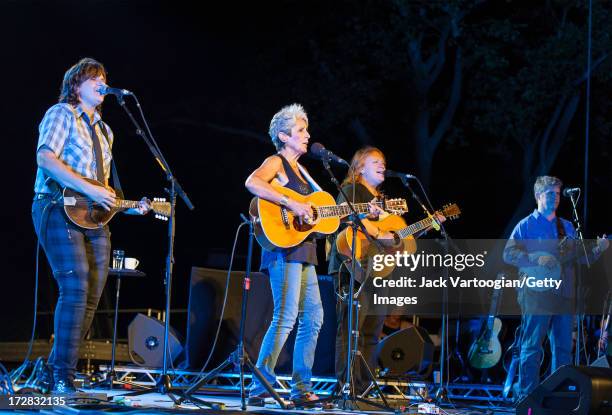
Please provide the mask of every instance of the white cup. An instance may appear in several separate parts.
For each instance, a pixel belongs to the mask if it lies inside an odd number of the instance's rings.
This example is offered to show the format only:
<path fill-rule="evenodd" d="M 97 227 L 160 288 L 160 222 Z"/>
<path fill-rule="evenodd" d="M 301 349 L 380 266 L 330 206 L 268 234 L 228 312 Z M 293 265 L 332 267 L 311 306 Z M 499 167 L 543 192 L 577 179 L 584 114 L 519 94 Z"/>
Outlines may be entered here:
<path fill-rule="evenodd" d="M 135 270 L 139 263 L 139 260 L 135 258 L 130 258 L 126 257 L 125 259 L 124 257 L 124 265 L 125 269 Z"/>

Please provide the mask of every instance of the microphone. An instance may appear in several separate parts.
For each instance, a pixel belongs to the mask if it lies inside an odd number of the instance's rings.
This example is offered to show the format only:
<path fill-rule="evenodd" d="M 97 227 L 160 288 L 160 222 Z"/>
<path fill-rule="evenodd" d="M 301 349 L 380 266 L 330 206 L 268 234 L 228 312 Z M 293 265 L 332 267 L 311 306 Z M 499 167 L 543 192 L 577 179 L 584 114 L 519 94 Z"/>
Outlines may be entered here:
<path fill-rule="evenodd" d="M 416 176 L 410 174 L 397 172 L 392 170 L 385 170 L 385 177 L 401 178 L 412 179 L 416 179 Z"/>
<path fill-rule="evenodd" d="M 128 95 L 132 95 L 134 94 L 130 91 L 125 89 L 113 88 L 103 84 L 99 87 L 97 91 L 102 95 L 106 95 L 110 94 L 114 95 L 118 97 L 122 97 Z"/>
<path fill-rule="evenodd" d="M 349 167 L 349 163 L 343 159 L 339 157 L 329 150 L 328 150 L 321 144 L 317 142 L 311 144 L 310 153 L 319 158 L 324 159 L 330 160 L 336 163 L 345 165 Z"/>
<path fill-rule="evenodd" d="M 564 197 L 570 197 L 576 193 L 578 193 L 580 192 L 580 188 L 578 187 L 574 187 L 576 188 L 565 188 L 562 193 Z"/>

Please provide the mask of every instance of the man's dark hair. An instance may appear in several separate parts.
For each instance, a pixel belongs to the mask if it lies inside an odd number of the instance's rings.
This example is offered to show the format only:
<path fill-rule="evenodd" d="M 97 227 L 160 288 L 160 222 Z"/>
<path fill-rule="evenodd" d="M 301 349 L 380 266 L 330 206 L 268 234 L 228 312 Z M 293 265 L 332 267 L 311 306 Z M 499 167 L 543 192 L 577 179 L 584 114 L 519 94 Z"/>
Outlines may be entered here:
<path fill-rule="evenodd" d="M 77 92 L 78 87 L 85 81 L 103 75 L 105 79 L 107 74 L 103 65 L 99 62 L 91 58 L 83 58 L 69 69 L 65 73 L 62 84 L 59 98 L 59 102 L 64 103 L 68 103 L 76 107 L 79 103 L 79 98 Z M 99 113 L 101 109 L 99 105 L 96 109 Z"/>

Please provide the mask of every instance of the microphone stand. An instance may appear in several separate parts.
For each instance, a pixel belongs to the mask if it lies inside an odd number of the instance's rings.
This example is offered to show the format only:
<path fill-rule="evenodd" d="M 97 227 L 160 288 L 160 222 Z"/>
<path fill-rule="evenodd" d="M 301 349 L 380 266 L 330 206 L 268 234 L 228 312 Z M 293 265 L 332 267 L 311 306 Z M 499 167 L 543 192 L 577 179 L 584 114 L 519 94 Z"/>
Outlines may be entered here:
<path fill-rule="evenodd" d="M 135 95 L 132 95 L 136 102 L 148 132 L 149 136 L 144 132 L 126 105 L 122 96 L 116 96 L 118 102 L 130 119 L 136 129 L 136 133 L 144 140 L 155 160 L 165 174 L 167 180 L 170 184 L 170 189 L 165 189 L 169 195 L 171 208 L 168 224 L 168 250 L 166 261 L 165 280 L 164 280 L 166 291 L 165 320 L 163 346 L 163 358 L 162 373 L 154 388 L 134 392 L 123 396 L 135 396 L 155 392 L 168 395 L 176 404 L 177 400 L 173 393 L 176 391 L 172 386 L 170 377 L 168 374 L 168 344 L 171 310 L 170 311 L 171 299 L 172 275 L 174 260 L 175 216 L 176 199 L 178 194 L 190 210 L 195 209 L 193 205 L 176 178 L 158 146 L 148 126 L 139 102 Z"/>
<path fill-rule="evenodd" d="M 353 230 L 351 246 L 351 269 L 349 283 L 348 304 L 347 357 L 345 372 L 345 382 L 340 392 L 342 398 L 341 409 L 351 409 L 346 406 L 348 401 L 357 402 L 363 402 L 368 404 L 388 411 L 392 411 L 381 390 L 374 376 L 365 359 L 358 349 L 359 326 L 358 315 L 359 302 L 358 297 L 360 290 L 354 294 L 356 266 L 355 247 L 356 247 L 357 231 L 361 230 L 371 244 L 377 247 L 379 252 L 383 249 L 379 241 L 373 238 L 367 231 L 353 204 L 349 199 L 342 187 L 330 168 L 329 161 L 329 157 L 322 156 L 321 160 L 333 183 L 346 202 L 351 212 L 349 216 Z M 368 376 L 376 389 L 383 402 L 382 405 L 356 395 L 352 387 L 351 380 L 352 368 L 355 363 L 356 357 L 359 357 L 367 372 Z M 320 402 L 333 401 L 338 397 L 332 394 L 332 396 L 311 402 L 309 406 Z M 366 272 L 366 278 L 362 284 L 362 287 L 366 282 L 370 272 Z M 357 316 L 353 315 L 357 310 Z"/>
<path fill-rule="evenodd" d="M 574 359 L 574 363 L 576 366 L 580 365 L 580 351 L 583 326 L 583 320 L 584 316 L 583 311 L 583 296 L 582 277 L 580 263 L 576 260 L 576 267 L 575 294 L 576 322 L 577 330 L 576 343 Z M 582 232 L 582 226 L 577 211 L 577 205 L 580 194 L 575 199 L 573 191 L 569 193 L 572 208 L 573 220 L 576 227 L 576 233 L 580 242 L 580 248 L 582 249 L 586 263 L 587 268 L 590 268 L 590 260 L 589 260 Z"/>
<path fill-rule="evenodd" d="M 442 308 L 441 346 L 439 366 L 440 366 L 440 376 L 438 384 L 438 388 L 435 394 L 436 400 L 439 402 L 448 401 L 448 392 L 444 384 L 444 377 L 446 353 L 446 342 L 448 318 L 447 303 L 448 305 L 448 291 L 445 286 L 443 289 Z M 444 239 L 442 245 L 447 255 L 449 252 L 449 245 L 453 246 L 454 250 L 458 251 L 457 247 L 450 239 L 443 224 L 437 221 L 432 214 L 423 203 L 417 194 L 413 190 L 409 183 L 407 175 L 402 175 L 400 178 L 403 184 L 409 191 L 412 197 L 420 206 L 428 217 L 433 218 L 437 226 L 433 225 L 435 230 L 439 230 Z M 418 183 L 426 199 L 431 211 L 435 211 L 420 181 L 417 177 L 412 176 Z M 444 278 L 448 281 L 448 269 L 443 267 Z"/>
<path fill-rule="evenodd" d="M 193 396 L 200 388 L 211 380 L 217 377 L 223 370 L 232 365 L 239 367 L 241 406 L 241 411 L 247 411 L 247 401 L 246 397 L 247 393 L 244 380 L 245 366 L 249 368 L 252 374 L 252 379 L 257 378 L 267 391 L 276 401 L 283 410 L 291 409 L 289 404 L 285 402 L 282 398 L 249 357 L 244 344 L 244 334 L 247 317 L 247 309 L 248 297 L 251 285 L 251 274 L 254 233 L 254 220 L 249 220 L 245 215 L 241 214 L 243 220 L 243 224 L 249 224 L 249 235 L 245 274 L 243 280 L 242 289 L 241 312 L 239 328 L 239 335 L 237 348 L 227 357 L 225 361 L 195 382 L 182 394 L 177 403 L 180 404 L 185 401 L 189 401 L 195 404 L 203 404 L 207 405 L 213 409 L 224 409 L 223 403 L 211 403 Z"/>

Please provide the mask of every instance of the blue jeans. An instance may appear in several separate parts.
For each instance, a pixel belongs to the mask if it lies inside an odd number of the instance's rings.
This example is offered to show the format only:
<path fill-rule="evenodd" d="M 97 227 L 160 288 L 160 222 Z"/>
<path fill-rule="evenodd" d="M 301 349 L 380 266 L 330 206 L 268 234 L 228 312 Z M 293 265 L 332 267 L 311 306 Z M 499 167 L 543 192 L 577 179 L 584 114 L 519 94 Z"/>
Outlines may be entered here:
<path fill-rule="evenodd" d="M 91 324 L 107 278 L 110 255 L 110 234 L 107 227 L 96 229 L 80 229 L 67 220 L 61 206 L 52 202 L 50 197 L 33 201 L 32 214 L 35 229 L 59 287 L 59 295 L 54 316 L 54 326 L 55 338 L 53 348 L 48 360 L 49 366 L 53 368 L 55 379 L 74 378 L 79 355 L 79 347 Z"/>
<path fill-rule="evenodd" d="M 574 315 L 540 315 L 524 314 L 522 318 L 522 330 L 519 373 L 519 395 L 523 397 L 529 393 L 539 384 L 540 376 L 540 367 L 543 355 L 543 342 L 546 335 L 548 335 L 552 352 L 551 373 L 560 367 L 572 363 L 572 335 L 574 319 Z"/>
<path fill-rule="evenodd" d="M 280 353 L 297 319 L 298 325 L 293 354 L 293 371 L 291 384 L 292 388 L 291 395 L 295 397 L 311 391 L 312 387 L 311 378 L 318 335 L 323 322 L 323 310 L 320 295 L 317 276 L 313 265 L 285 261 L 280 257 L 271 263 L 269 268 L 270 280 L 274 306 L 272 320 L 263 339 L 256 366 L 270 383 L 274 384 L 276 377 L 274 370 Z M 257 379 L 253 378 L 250 391 L 250 396 L 256 396 L 264 393 L 265 389 Z"/>

